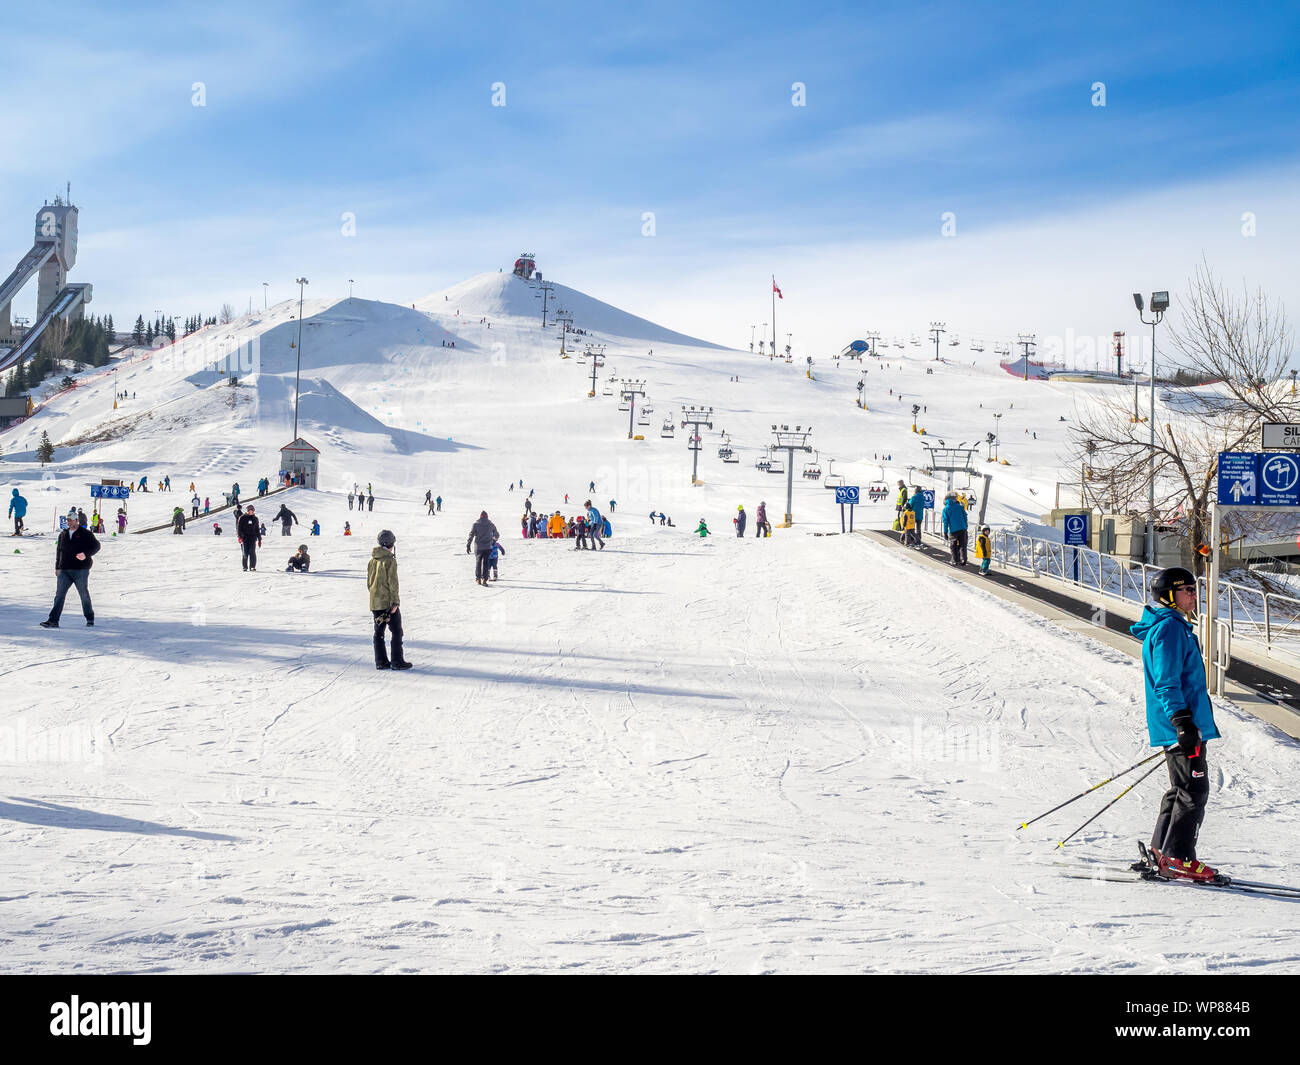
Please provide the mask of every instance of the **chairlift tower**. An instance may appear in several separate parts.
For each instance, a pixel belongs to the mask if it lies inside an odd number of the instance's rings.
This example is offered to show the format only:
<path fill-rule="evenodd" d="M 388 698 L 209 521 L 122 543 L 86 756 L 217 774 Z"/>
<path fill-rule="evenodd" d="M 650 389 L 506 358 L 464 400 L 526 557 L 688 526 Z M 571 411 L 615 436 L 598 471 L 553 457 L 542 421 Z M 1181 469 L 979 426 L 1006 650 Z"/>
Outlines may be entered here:
<path fill-rule="evenodd" d="M 635 397 L 645 397 L 646 393 L 644 389 L 645 381 L 624 379 L 620 381 L 621 398 L 628 403 L 629 411 L 629 421 L 628 440 L 634 439 L 634 421 L 636 408 Z"/>
<path fill-rule="evenodd" d="M 1028 382 L 1029 378 L 1030 347 L 1036 347 L 1036 334 L 1018 334 L 1017 345 L 1022 346 L 1024 361 L 1024 380 Z"/>
<path fill-rule="evenodd" d="M 565 357 L 567 353 L 566 346 L 566 340 L 569 327 L 573 321 L 572 313 L 562 308 L 555 313 L 554 320 L 560 327 L 561 331 L 561 346 L 560 353 L 561 357 Z"/>
<path fill-rule="evenodd" d="M 543 304 L 543 310 L 542 327 L 545 328 L 547 324 L 547 311 L 549 298 L 553 292 L 553 285 L 547 281 L 539 284 L 540 293 Z"/>
<path fill-rule="evenodd" d="M 604 351 L 605 345 L 593 346 L 589 344 L 585 353 L 591 357 L 591 389 L 588 395 L 591 398 L 596 396 L 596 385 L 597 371 L 604 366 Z"/>
<path fill-rule="evenodd" d="M 940 356 L 939 351 L 940 337 L 946 330 L 946 323 L 942 322 L 932 321 L 930 324 L 930 332 L 935 345 L 935 361 L 940 361 Z"/>
<path fill-rule="evenodd" d="M 787 497 L 784 527 L 793 525 L 792 510 L 793 480 L 793 455 L 796 450 L 809 454 L 814 450 L 808 442 L 812 429 L 811 425 L 806 430 L 797 424 L 792 431 L 788 425 L 779 425 L 773 424 L 771 428 L 775 438 L 775 443 L 770 445 L 773 451 L 784 449 L 787 453 Z"/>
<path fill-rule="evenodd" d="M 712 408 L 697 407 L 693 406 L 683 408 L 681 419 L 681 425 L 684 430 L 688 425 L 692 427 L 692 432 L 688 442 L 689 449 L 693 451 L 693 466 L 691 480 L 692 487 L 698 485 L 698 460 L 702 445 L 699 426 L 703 425 L 712 430 Z"/>

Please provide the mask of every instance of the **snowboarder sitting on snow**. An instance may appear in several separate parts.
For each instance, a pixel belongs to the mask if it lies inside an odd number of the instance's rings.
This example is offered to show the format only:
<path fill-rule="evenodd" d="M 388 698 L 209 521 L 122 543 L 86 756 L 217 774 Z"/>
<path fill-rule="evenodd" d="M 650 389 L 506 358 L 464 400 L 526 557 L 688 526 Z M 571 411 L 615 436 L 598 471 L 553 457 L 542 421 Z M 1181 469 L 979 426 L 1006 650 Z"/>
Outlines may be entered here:
<path fill-rule="evenodd" d="M 310 557 L 305 544 L 301 544 L 294 555 L 290 557 L 286 568 L 286 572 L 294 571 L 305 572 L 309 572 L 310 561 Z"/>
<path fill-rule="evenodd" d="M 702 538 L 711 535 L 704 518 L 699 519 L 699 524 L 695 532 Z"/>
<path fill-rule="evenodd" d="M 1196 859 L 1196 842 L 1210 792 L 1206 743 L 1220 736 L 1214 720 L 1199 643 L 1190 616 L 1198 606 L 1197 583 L 1192 573 L 1183 567 L 1161 570 L 1152 581 L 1151 594 L 1159 608 L 1145 607 L 1141 620 L 1129 629 L 1132 634 L 1143 641 L 1143 663 L 1148 731 L 1151 746 L 1163 747 L 1171 784 L 1162 799 L 1150 847 L 1164 876 L 1201 881 L 1214 879 L 1218 872 Z"/>
<path fill-rule="evenodd" d="M 351 536 L 352 534 L 350 522 L 345 522 L 343 536 Z"/>
<path fill-rule="evenodd" d="M 372 558 L 368 564 L 367 581 L 374 624 L 373 645 L 377 670 L 399 669 L 410 669 L 412 664 L 405 660 L 402 647 L 403 631 L 400 618 L 397 561 L 393 552 L 396 537 L 390 530 L 383 530 L 378 536 L 378 546 L 372 550 Z M 384 639 L 385 628 L 391 634 L 392 652 L 390 660 Z"/>
<path fill-rule="evenodd" d="M 213 522 L 213 534 L 218 536 L 223 535 L 223 530 L 221 526 L 218 522 Z"/>

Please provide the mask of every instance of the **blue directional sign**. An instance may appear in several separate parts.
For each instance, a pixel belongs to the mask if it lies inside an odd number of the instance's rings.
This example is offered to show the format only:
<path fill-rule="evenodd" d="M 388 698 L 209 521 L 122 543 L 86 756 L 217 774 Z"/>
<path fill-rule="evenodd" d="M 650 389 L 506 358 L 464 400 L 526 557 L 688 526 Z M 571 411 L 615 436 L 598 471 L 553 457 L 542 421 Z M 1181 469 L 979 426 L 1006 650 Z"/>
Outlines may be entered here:
<path fill-rule="evenodd" d="M 1064 543 L 1068 546 L 1087 546 L 1090 542 L 1090 515 L 1086 513 L 1065 514 L 1064 521 Z"/>
<path fill-rule="evenodd" d="M 1224 452 L 1219 454 L 1218 471 L 1218 502 L 1222 505 L 1258 505 L 1258 475 L 1259 455 L 1255 453 L 1236 453 Z"/>
<path fill-rule="evenodd" d="M 849 486 L 837 486 L 835 489 L 835 502 L 841 504 L 858 504 L 860 501 L 860 490 L 859 486 Z"/>
<path fill-rule="evenodd" d="M 1258 500 L 1261 505 L 1288 506 L 1300 506 L 1300 457 L 1293 453 L 1259 454 Z"/>
<path fill-rule="evenodd" d="M 128 488 L 124 486 L 100 485 L 90 485 L 90 494 L 92 498 L 127 499 L 131 496 Z"/>
<path fill-rule="evenodd" d="M 931 489 L 927 490 L 923 490 L 924 506 L 925 509 L 934 509 L 935 503 L 935 494 L 934 490 Z"/>

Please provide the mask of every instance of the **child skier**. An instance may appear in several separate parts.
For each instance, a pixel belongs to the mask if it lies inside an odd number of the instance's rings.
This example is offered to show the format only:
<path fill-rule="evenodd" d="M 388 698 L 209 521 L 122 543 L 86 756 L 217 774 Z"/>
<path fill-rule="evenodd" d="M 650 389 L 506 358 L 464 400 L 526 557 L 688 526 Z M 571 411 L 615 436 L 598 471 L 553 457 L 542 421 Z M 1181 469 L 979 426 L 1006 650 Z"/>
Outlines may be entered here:
<path fill-rule="evenodd" d="M 505 554 L 504 546 L 499 542 L 499 538 L 494 537 L 489 557 L 489 563 L 491 574 L 490 580 L 494 582 L 498 580 L 498 556 Z"/>
<path fill-rule="evenodd" d="M 310 558 L 306 544 L 300 544 L 295 554 L 289 558 L 286 572 L 296 571 L 299 572 L 309 572 L 310 562 Z"/>
<path fill-rule="evenodd" d="M 699 524 L 695 532 L 698 535 L 702 538 L 709 536 L 711 534 L 703 517 L 699 520 Z"/>
<path fill-rule="evenodd" d="M 975 543 L 975 558 L 980 562 L 979 571 L 980 575 L 987 575 L 991 564 L 991 532 L 988 525 L 981 527 Z"/>

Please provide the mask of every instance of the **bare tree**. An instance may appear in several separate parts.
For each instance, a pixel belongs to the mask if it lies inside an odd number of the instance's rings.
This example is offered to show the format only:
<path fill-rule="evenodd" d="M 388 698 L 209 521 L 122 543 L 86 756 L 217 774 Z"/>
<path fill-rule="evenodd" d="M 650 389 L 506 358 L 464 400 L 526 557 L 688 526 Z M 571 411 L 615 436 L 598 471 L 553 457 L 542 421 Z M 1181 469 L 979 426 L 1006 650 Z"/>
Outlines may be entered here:
<path fill-rule="evenodd" d="M 1232 296 L 1203 261 L 1197 268 L 1180 303 L 1178 324 L 1171 324 L 1167 335 L 1178 362 L 1197 376 L 1215 379 L 1219 384 L 1196 389 L 1168 388 L 1161 392 L 1152 448 L 1147 420 L 1136 420 L 1125 400 L 1113 396 L 1091 403 L 1079 412 L 1070 436 L 1094 503 L 1135 515 L 1144 513 L 1153 476 L 1157 520 L 1176 524 L 1188 539 L 1196 570 L 1202 569 L 1200 549 L 1207 547 L 1210 496 L 1216 484 L 1218 453 L 1250 448 L 1263 420 L 1287 421 L 1300 413 L 1300 403 L 1281 379 L 1291 353 L 1292 337 L 1284 308 L 1257 289 Z M 1251 522 L 1239 518 L 1225 527 L 1230 536 L 1247 532 Z"/>
<path fill-rule="evenodd" d="M 219 324 L 225 325 L 231 323 L 235 317 L 235 311 L 232 305 L 227 302 L 222 304 L 219 313 Z"/>

